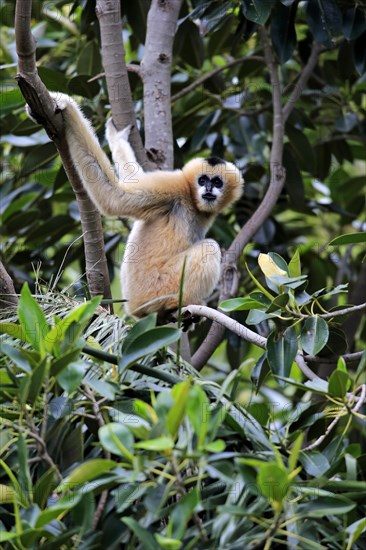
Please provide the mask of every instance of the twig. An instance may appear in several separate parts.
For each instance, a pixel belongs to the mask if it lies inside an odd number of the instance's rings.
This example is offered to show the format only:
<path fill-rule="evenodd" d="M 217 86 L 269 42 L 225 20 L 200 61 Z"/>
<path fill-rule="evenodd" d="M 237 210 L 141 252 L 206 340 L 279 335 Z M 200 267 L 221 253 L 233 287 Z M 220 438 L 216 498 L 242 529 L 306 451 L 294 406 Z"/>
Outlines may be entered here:
<path fill-rule="evenodd" d="M 318 447 L 322 443 L 335 427 L 338 423 L 341 418 L 345 413 L 347 409 L 347 404 L 341 411 L 333 420 L 329 425 L 326 430 L 324 434 L 317 438 L 315 442 L 302 449 L 303 452 L 310 451 Z M 357 400 L 356 405 L 350 410 L 351 414 L 357 413 L 360 408 L 365 401 L 366 395 L 366 385 L 364 384 L 357 388 L 355 393 L 361 390 L 361 395 Z"/>
<path fill-rule="evenodd" d="M 171 460 L 170 460 L 175 477 L 176 481 L 175 484 L 180 495 L 183 496 L 187 494 L 187 490 L 185 486 L 182 478 L 177 464 L 174 455 L 171 455 Z M 208 539 L 207 534 L 203 526 L 200 518 L 196 512 L 192 512 L 192 518 L 196 526 L 200 533 L 203 540 L 207 541 Z"/>
<path fill-rule="evenodd" d="M 346 308 L 332 311 L 333 312 L 328 312 L 324 314 L 316 314 L 317 317 L 320 317 L 324 319 L 331 319 L 335 317 L 340 316 L 351 314 L 354 312 L 366 309 L 366 303 L 350 306 Z M 305 314 L 294 312 L 292 312 L 292 315 L 296 317 L 303 318 L 308 318 L 313 316 Z"/>
<path fill-rule="evenodd" d="M 94 414 L 97 421 L 100 427 L 103 427 L 106 423 L 101 412 L 99 404 L 95 398 L 94 394 L 88 387 L 84 386 L 84 391 L 85 395 L 89 398 L 92 404 Z M 101 494 L 94 516 L 93 521 L 93 529 L 96 529 L 102 515 L 108 496 L 108 490 L 104 490 Z M 108 450 L 104 450 L 104 455 L 106 459 L 111 459 L 111 454 Z"/>
<path fill-rule="evenodd" d="M 361 352 L 356 352 L 342 355 L 338 356 L 327 357 L 315 356 L 306 355 L 305 360 L 310 363 L 335 364 L 337 364 L 338 359 L 341 357 L 345 362 L 350 363 L 355 363 L 359 361 L 364 353 L 360 351 Z"/>
<path fill-rule="evenodd" d="M 261 62 L 264 62 L 264 58 L 261 56 L 242 56 L 242 57 L 229 61 L 225 65 L 218 67 L 203 75 L 187 86 L 172 96 L 171 101 L 174 102 L 195 89 L 205 82 L 207 80 L 225 70 L 248 60 L 253 60 Z"/>
<path fill-rule="evenodd" d="M 0 423 L 9 428 L 22 432 L 26 435 L 28 435 L 35 440 L 38 444 L 39 455 L 38 460 L 44 461 L 50 468 L 54 470 L 59 482 L 61 482 L 63 478 L 57 466 L 49 454 L 47 448 L 45 441 L 41 438 L 34 423 L 32 418 L 28 417 L 27 419 L 28 423 L 28 428 L 9 422 L 3 419 L 1 419 Z"/>
<path fill-rule="evenodd" d="M 285 123 L 294 108 L 296 103 L 298 99 L 301 95 L 310 77 L 313 72 L 318 60 L 319 55 L 323 49 L 320 45 L 315 42 L 314 41 L 311 52 L 306 64 L 303 69 L 297 82 L 283 110 L 283 118 Z"/>

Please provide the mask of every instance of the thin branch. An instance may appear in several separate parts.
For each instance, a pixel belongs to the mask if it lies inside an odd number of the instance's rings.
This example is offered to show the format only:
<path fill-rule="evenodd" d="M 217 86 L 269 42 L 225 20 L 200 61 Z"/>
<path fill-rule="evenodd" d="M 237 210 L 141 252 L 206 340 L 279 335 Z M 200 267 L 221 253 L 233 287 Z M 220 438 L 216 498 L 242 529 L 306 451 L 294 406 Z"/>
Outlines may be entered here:
<path fill-rule="evenodd" d="M 182 313 L 189 313 L 193 316 L 205 317 L 213 321 L 224 329 L 226 328 L 245 340 L 263 349 L 266 349 L 267 341 L 265 337 L 261 336 L 225 314 L 221 312 L 206 306 L 196 305 L 191 305 L 182 309 Z M 303 354 L 299 352 L 296 356 L 295 361 L 299 368 L 307 378 L 311 380 L 320 379 L 306 364 Z"/>
<path fill-rule="evenodd" d="M 298 99 L 301 95 L 308 81 L 311 76 L 318 61 L 319 55 L 323 49 L 320 45 L 315 42 L 313 42 L 311 53 L 290 96 L 287 103 L 283 109 L 283 118 L 286 123 L 289 116 L 294 108 L 296 103 Z"/>
<path fill-rule="evenodd" d="M 327 428 L 324 434 L 317 438 L 315 442 L 302 449 L 303 452 L 311 451 L 318 447 L 326 438 L 336 426 L 341 418 L 347 413 L 347 403 L 340 412 L 333 420 Z M 356 405 L 351 409 L 350 414 L 356 414 L 364 403 L 366 399 L 366 385 L 364 384 L 355 390 L 357 394 L 360 390 L 360 397 L 356 399 Z"/>
<path fill-rule="evenodd" d="M 63 478 L 57 466 L 49 454 L 47 448 L 45 441 L 40 436 L 35 425 L 34 424 L 33 420 L 29 417 L 27 418 L 29 425 L 27 428 L 17 425 L 13 422 L 9 422 L 1 418 L 0 420 L 0 424 L 8 428 L 16 430 L 23 433 L 27 436 L 33 438 L 36 442 L 36 446 L 40 456 L 36 458 L 40 461 L 44 461 L 50 469 L 54 469 L 54 471 L 59 482 L 61 482 Z M 35 458 L 32 460 L 35 461 Z"/>
<path fill-rule="evenodd" d="M 97 401 L 92 391 L 88 387 L 84 386 L 84 391 L 87 396 L 90 400 L 92 404 L 94 414 L 97 421 L 100 427 L 102 427 L 106 424 L 100 409 L 99 403 Z M 93 529 L 97 528 L 99 522 L 106 504 L 108 496 L 108 489 L 102 491 L 94 516 L 93 521 Z M 111 458 L 111 454 L 108 450 L 104 450 L 104 456 L 107 460 Z"/>
<path fill-rule="evenodd" d="M 310 363 L 331 364 L 337 364 L 339 358 L 341 357 L 347 363 L 358 363 L 364 353 L 361 351 L 357 352 L 346 354 L 339 356 L 328 357 L 314 356 L 308 356 L 310 355 L 305 356 L 305 360 Z"/>
<path fill-rule="evenodd" d="M 337 310 L 323 314 L 316 314 L 317 317 L 320 317 L 324 319 L 333 319 L 334 317 L 348 315 L 353 313 L 359 311 L 366 309 L 366 303 L 362 303 L 362 304 L 350 306 L 346 308 Z M 296 317 L 303 318 L 308 318 L 313 316 L 305 314 L 299 313 L 291 313 Z"/>
<path fill-rule="evenodd" d="M 225 65 L 218 67 L 203 75 L 187 86 L 172 96 L 171 101 L 174 102 L 192 91 L 201 85 L 206 81 L 216 75 L 223 71 L 236 65 L 244 62 L 248 60 L 253 60 L 261 62 L 264 62 L 264 58 L 261 56 L 242 56 L 242 57 L 228 61 Z"/>

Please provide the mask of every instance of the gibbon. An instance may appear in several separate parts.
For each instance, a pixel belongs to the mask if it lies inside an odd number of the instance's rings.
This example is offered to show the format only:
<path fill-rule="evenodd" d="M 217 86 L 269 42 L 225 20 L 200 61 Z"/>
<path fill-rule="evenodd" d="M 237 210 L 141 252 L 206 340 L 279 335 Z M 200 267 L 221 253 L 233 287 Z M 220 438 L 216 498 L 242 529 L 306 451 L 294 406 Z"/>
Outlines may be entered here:
<path fill-rule="evenodd" d="M 91 125 L 81 112 L 75 101 L 65 94 L 52 92 L 51 96 L 55 102 L 55 112 L 61 112 L 65 126 L 65 133 L 72 160 L 88 194 L 103 214 L 110 216 L 128 217 L 135 220 L 126 247 L 121 269 L 122 293 L 127 305 L 126 312 L 136 317 L 141 317 L 153 312 L 163 315 L 178 308 L 183 265 L 186 258 L 183 286 L 182 305 L 201 304 L 210 296 L 219 281 L 221 256 L 220 248 L 214 240 L 204 238 L 216 215 L 242 196 L 243 179 L 235 165 L 216 157 L 192 159 L 181 170 L 144 172 L 137 162 L 133 151 L 128 141 L 130 126 L 118 132 L 110 118 L 106 124 L 106 136 L 115 166 L 116 172 L 101 148 Z M 28 106 L 28 115 L 35 119 Z"/>

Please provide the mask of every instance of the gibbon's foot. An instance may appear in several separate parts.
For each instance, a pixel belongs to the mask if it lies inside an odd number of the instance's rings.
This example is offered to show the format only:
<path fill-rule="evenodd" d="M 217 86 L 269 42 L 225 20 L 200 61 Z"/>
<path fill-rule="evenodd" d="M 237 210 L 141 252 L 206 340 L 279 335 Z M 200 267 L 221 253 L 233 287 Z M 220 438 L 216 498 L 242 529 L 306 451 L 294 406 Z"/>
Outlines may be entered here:
<path fill-rule="evenodd" d="M 188 311 L 187 311 L 182 314 L 182 328 L 183 332 L 186 332 L 196 324 L 198 324 L 202 319 L 203 318 L 197 315 L 193 315 Z"/>
<path fill-rule="evenodd" d="M 178 319 L 178 309 L 171 309 L 169 310 L 165 310 L 158 313 L 157 320 L 157 325 L 172 323 L 177 323 Z M 187 332 L 193 325 L 198 323 L 201 321 L 202 317 L 196 315 L 192 315 L 189 311 L 185 311 L 182 315 L 181 320 L 181 324 L 183 332 Z"/>
<path fill-rule="evenodd" d="M 159 311 L 157 315 L 157 325 L 163 325 L 171 323 L 176 323 L 177 321 L 177 309 L 172 309 L 160 311 Z"/>

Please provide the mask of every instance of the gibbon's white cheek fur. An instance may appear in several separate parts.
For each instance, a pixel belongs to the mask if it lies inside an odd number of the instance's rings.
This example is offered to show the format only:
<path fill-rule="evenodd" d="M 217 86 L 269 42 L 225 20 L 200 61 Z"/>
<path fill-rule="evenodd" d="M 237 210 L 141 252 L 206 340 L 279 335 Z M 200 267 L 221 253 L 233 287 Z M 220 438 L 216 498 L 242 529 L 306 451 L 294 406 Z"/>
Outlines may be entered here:
<path fill-rule="evenodd" d="M 116 169 L 115 171 L 99 144 L 91 125 L 81 112 L 75 101 L 67 95 L 52 91 L 55 108 L 61 111 L 65 126 L 65 132 L 72 160 L 87 192 L 101 212 L 110 216 L 128 217 L 136 220 L 129 236 L 121 268 L 122 294 L 127 301 L 126 312 L 139 317 L 151 313 L 177 309 L 179 302 L 179 292 L 184 261 L 186 265 L 183 286 L 183 305 L 203 303 L 213 291 L 219 280 L 221 255 L 218 245 L 213 239 L 204 239 L 217 214 L 239 198 L 243 190 L 243 180 L 239 171 L 234 165 L 212 156 L 208 159 L 196 158 L 187 163 L 182 170 L 144 172 L 137 162 L 133 151 L 128 141 L 130 126 L 118 132 L 111 119 L 106 124 L 106 135 Z M 203 185 L 197 185 L 201 176 Z"/>

